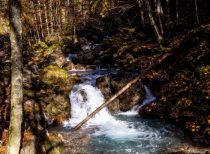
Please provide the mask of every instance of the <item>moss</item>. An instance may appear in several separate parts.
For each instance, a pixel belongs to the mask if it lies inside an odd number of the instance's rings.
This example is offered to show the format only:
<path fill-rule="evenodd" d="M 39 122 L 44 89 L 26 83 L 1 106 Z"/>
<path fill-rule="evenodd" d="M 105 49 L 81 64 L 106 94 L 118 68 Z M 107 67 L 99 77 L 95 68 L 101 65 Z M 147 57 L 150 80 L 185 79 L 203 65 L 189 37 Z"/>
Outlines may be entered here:
<path fill-rule="evenodd" d="M 35 95 L 34 91 L 30 90 L 28 90 L 24 89 L 23 93 L 25 93 L 23 94 L 29 97 L 33 97 L 31 98 L 35 97 Z"/>
<path fill-rule="evenodd" d="M 59 86 L 63 86 L 67 84 L 68 82 L 69 84 L 69 80 L 68 78 L 69 76 L 67 71 L 61 68 L 56 65 L 50 65 L 46 67 L 41 70 L 41 81 L 49 85 L 53 84 L 57 84 Z"/>
<path fill-rule="evenodd" d="M 32 47 L 36 53 L 37 52 L 40 51 L 42 49 L 48 49 L 49 48 L 47 44 L 45 42 L 41 41 L 39 41 L 39 42 L 33 45 Z"/>

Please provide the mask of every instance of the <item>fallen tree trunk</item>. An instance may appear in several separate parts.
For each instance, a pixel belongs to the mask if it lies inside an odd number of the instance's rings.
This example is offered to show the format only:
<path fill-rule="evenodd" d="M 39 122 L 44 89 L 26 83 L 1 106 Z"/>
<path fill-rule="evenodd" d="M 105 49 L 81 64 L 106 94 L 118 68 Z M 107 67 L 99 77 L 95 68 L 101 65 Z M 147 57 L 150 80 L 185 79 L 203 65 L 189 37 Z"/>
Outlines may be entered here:
<path fill-rule="evenodd" d="M 89 115 L 77 125 L 74 128 L 74 130 L 77 130 L 85 123 L 95 115 L 101 110 L 109 104 L 119 96 L 122 94 L 128 89 L 135 83 L 140 80 L 141 80 L 142 77 L 150 70 L 155 66 L 159 64 L 163 61 L 168 57 L 173 54 L 173 52 L 169 52 L 157 58 L 156 63 L 155 63 L 146 69 L 141 73 L 142 74 L 136 77 L 127 84 L 120 90 L 114 95 L 105 102 L 100 106 L 96 109 Z"/>

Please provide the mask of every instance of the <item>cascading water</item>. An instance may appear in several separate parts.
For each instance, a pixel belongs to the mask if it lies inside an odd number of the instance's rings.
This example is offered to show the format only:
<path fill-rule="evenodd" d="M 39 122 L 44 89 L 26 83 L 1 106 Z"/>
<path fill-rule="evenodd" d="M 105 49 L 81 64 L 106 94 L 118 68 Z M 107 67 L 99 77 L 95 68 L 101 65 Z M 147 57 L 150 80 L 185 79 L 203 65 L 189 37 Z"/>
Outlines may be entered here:
<path fill-rule="evenodd" d="M 70 121 L 65 123 L 64 126 L 74 127 L 75 126 L 91 113 L 104 102 L 104 98 L 100 90 L 97 88 L 87 84 L 80 84 L 74 86 L 70 95 L 71 105 L 72 110 L 71 111 L 71 119 Z M 110 114 L 107 108 L 104 108 L 97 114 L 85 124 L 89 127 L 93 125 L 93 126 L 97 126 L 101 130 L 93 134 L 97 135 L 101 135 L 101 134 L 109 136 L 115 138 L 130 137 L 134 135 L 136 135 L 137 131 L 136 130 L 131 127 L 134 127 L 130 124 L 129 126 L 127 123 L 114 119 L 116 118 Z M 114 128 L 118 129 L 117 132 L 112 130 L 112 128 Z"/>
<path fill-rule="evenodd" d="M 141 110 L 139 109 L 151 103 L 156 100 L 156 98 L 152 93 L 150 89 L 145 85 L 144 84 L 145 93 L 146 91 L 146 96 L 141 105 L 138 104 L 133 107 L 130 111 L 118 113 L 121 115 L 138 115 L 138 111 Z"/>
<path fill-rule="evenodd" d="M 99 89 L 87 84 L 77 84 L 79 85 L 75 85 L 72 90 L 70 95 L 71 105 L 72 110 L 71 111 L 71 120 L 67 123 L 66 124 L 70 126 L 74 126 L 84 119 L 87 116 L 91 113 L 100 105 L 104 102 L 104 98 L 100 90 Z M 97 124 L 104 123 L 112 119 L 112 116 L 111 116 L 106 108 L 104 108 L 90 120 L 89 120 L 87 124 L 89 125 L 94 124 L 92 125 Z"/>
<path fill-rule="evenodd" d="M 138 154 L 155 153 L 167 153 L 171 149 L 181 144 L 182 134 L 179 130 L 174 127 L 170 125 L 164 124 L 157 120 L 146 119 L 140 118 L 137 114 L 137 110 L 141 107 L 150 103 L 156 99 L 151 92 L 147 86 L 144 86 L 146 94 L 145 100 L 143 102 L 141 106 L 135 106 L 132 110 L 128 112 L 124 115 L 120 114 L 114 116 L 109 113 L 108 109 L 104 108 L 84 125 L 83 128 L 88 128 L 91 138 L 89 147 L 93 150 L 91 153 L 123 153 L 133 153 Z M 71 128 L 75 126 L 102 104 L 105 100 L 100 90 L 94 86 L 95 81 L 87 82 L 85 82 L 74 86 L 70 94 L 71 108 L 71 119 L 63 125 L 66 127 L 71 127 Z M 91 79 L 95 79 L 95 75 L 92 76 Z M 129 114 L 129 112 L 132 113 L 134 114 Z M 133 116 L 126 116 L 131 115 Z"/>

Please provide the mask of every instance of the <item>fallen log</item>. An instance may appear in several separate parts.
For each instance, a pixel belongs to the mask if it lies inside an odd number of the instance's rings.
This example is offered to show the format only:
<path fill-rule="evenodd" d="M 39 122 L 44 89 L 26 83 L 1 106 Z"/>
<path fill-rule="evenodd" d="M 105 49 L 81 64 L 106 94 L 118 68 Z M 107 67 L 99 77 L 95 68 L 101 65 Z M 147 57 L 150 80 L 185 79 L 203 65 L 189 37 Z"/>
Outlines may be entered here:
<path fill-rule="evenodd" d="M 77 130 L 85 123 L 95 115 L 101 110 L 109 104 L 119 96 L 122 94 L 128 89 L 135 83 L 138 81 L 140 81 L 143 76 L 150 70 L 155 66 L 159 64 L 165 60 L 165 59 L 173 54 L 173 52 L 168 52 L 166 53 L 161 56 L 157 58 L 156 63 L 154 63 L 154 64 L 150 66 L 141 73 L 142 74 L 136 77 L 127 84 L 120 90 L 114 95 L 101 105 L 96 109 L 89 115 L 83 120 L 80 123 L 75 126 L 73 130 Z"/>

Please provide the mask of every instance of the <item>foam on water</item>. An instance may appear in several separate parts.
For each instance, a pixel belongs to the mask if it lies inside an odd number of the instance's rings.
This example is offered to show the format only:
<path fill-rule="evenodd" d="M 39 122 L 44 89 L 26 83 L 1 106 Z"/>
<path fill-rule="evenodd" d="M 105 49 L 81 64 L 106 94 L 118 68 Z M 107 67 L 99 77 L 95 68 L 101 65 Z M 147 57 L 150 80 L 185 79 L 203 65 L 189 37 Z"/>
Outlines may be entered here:
<path fill-rule="evenodd" d="M 74 86 L 70 94 L 71 108 L 71 117 L 70 121 L 64 123 L 65 128 L 66 127 L 73 127 L 80 122 L 88 115 L 91 113 L 105 101 L 103 96 L 100 90 L 97 88 L 87 84 L 79 84 Z M 92 125 L 96 126 L 100 129 L 93 134 L 97 136 L 100 135 L 106 135 L 112 138 L 118 139 L 134 137 L 139 133 L 132 125 L 122 121 L 116 120 L 109 112 L 107 108 L 104 108 L 97 114 L 86 123 L 86 126 L 92 126 Z"/>
<path fill-rule="evenodd" d="M 74 86 L 70 94 L 71 110 L 71 118 L 69 122 L 64 123 L 64 126 L 68 126 L 73 127 L 81 121 L 87 116 L 91 113 L 100 105 L 104 102 L 104 98 L 100 90 L 99 89 L 87 84 L 80 84 Z M 87 122 L 87 125 L 92 125 L 105 123 L 105 122 L 110 120 L 112 117 L 109 113 L 106 108 L 104 108 L 97 114 Z"/>
<path fill-rule="evenodd" d="M 129 151 L 132 153 L 143 153 L 147 152 L 152 153 L 162 152 L 168 149 L 166 147 L 171 147 L 176 144 L 180 142 L 178 135 L 174 131 L 167 128 L 160 123 L 156 121 L 145 120 L 139 117 L 135 116 L 126 116 L 129 115 L 133 115 L 137 113 L 136 111 L 137 107 L 136 108 L 128 112 L 127 111 L 127 115 L 118 115 L 112 116 L 106 108 L 103 109 L 86 123 L 83 127 L 90 128 L 96 128 L 91 131 L 91 144 L 96 152 L 104 151 L 110 152 L 125 153 Z M 74 86 L 70 94 L 71 108 L 71 119 L 63 125 L 69 127 L 74 127 L 80 122 L 88 115 L 91 113 L 105 101 L 104 97 L 99 89 L 91 85 L 87 84 L 79 84 Z M 150 90 L 145 86 L 146 98 L 142 105 L 146 105 L 155 99 Z"/>

